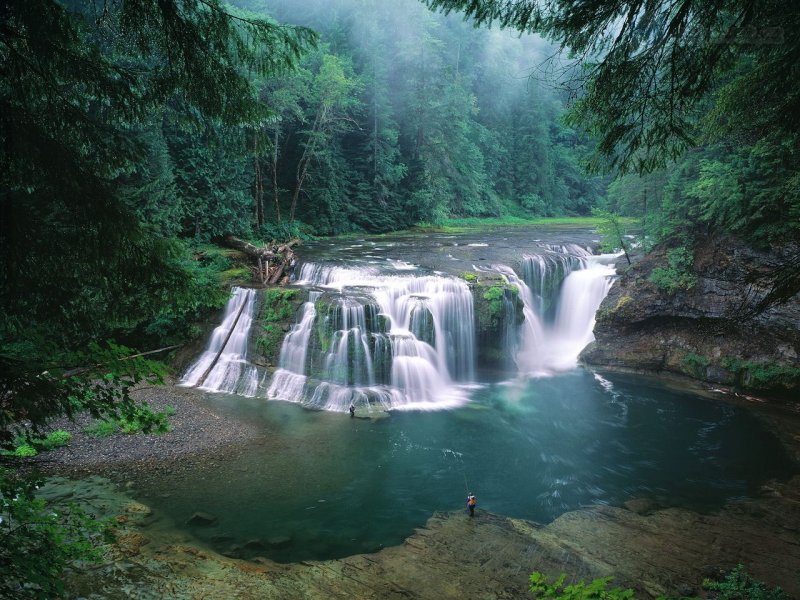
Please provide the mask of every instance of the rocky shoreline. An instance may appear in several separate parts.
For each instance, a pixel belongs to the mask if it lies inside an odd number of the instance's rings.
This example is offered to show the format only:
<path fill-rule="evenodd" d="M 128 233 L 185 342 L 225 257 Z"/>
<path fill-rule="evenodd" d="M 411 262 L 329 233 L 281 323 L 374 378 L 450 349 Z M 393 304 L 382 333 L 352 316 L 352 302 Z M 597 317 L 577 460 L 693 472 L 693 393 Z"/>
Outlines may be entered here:
<path fill-rule="evenodd" d="M 174 405 L 173 431 L 161 436 L 121 435 L 96 439 L 83 432 L 84 422 L 70 425 L 75 437 L 70 446 L 52 452 L 34 464 L 56 476 L 50 499 L 78 501 L 99 514 L 113 517 L 119 525 L 118 536 L 108 563 L 89 572 L 68 573 L 69 587 L 75 595 L 90 598 L 138 597 L 143 598 L 462 598 L 526 598 L 529 573 L 536 569 L 556 576 L 563 571 L 578 579 L 614 575 L 615 584 L 634 587 L 644 596 L 702 594 L 700 583 L 743 561 L 754 576 L 772 585 L 781 585 L 793 598 L 800 595 L 800 475 L 787 482 L 770 482 L 757 498 L 733 503 L 712 515 L 659 506 L 649 498 L 632 499 L 622 507 L 596 506 L 566 513 L 546 526 L 482 512 L 472 521 L 462 513 L 436 514 L 401 545 L 372 553 L 335 560 L 280 564 L 259 556 L 246 561 L 219 555 L 128 496 L 124 480 L 134 470 L 158 478 L 169 477 L 190 461 L 212 461 L 219 453 L 246 452 L 248 443 L 259 435 L 257 427 L 224 414 L 201 391 L 170 387 L 137 389 L 136 396 L 158 409 Z M 800 457 L 800 414 L 776 403 L 751 405 L 781 439 L 793 457 Z"/>

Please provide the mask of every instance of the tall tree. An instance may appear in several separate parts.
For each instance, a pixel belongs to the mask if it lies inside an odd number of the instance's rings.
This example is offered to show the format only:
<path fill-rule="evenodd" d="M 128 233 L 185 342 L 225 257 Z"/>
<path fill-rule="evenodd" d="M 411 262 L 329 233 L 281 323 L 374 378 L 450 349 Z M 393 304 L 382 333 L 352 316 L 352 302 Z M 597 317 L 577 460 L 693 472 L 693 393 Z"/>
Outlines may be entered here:
<path fill-rule="evenodd" d="M 95 413 L 133 409 L 125 387 L 94 385 L 95 368 L 80 372 L 81 377 L 65 377 L 73 364 L 103 364 L 101 374 L 113 370 L 123 352 L 103 350 L 101 341 L 131 331 L 165 311 L 189 310 L 199 296 L 181 262 L 180 248 L 136 219 L 144 204 L 130 199 L 117 179 L 148 158 L 147 139 L 135 131 L 148 125 L 168 101 L 179 96 L 193 122 L 244 123 L 264 115 L 264 107 L 257 102 L 243 68 L 265 73 L 290 67 L 317 37 L 309 30 L 281 26 L 270 19 L 237 13 L 217 0 L 165 0 L 156 4 L 140 0 L 104 3 L 101 11 L 94 2 L 63 4 L 54 0 L 11 0 L 3 4 L 0 31 L 0 237 L 0 304 L 0 444 L 11 440 L 11 429 L 25 419 L 36 428 L 52 415 L 73 412 L 78 398 Z M 128 383 L 139 376 L 123 367 Z"/>

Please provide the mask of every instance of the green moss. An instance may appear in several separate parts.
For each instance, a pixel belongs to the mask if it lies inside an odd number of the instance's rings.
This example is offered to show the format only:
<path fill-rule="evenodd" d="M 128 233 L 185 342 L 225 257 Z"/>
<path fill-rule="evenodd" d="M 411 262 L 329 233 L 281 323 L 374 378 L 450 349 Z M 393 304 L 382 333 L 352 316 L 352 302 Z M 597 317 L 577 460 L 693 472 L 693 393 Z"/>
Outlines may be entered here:
<path fill-rule="evenodd" d="M 294 316 L 294 308 L 293 301 L 297 298 L 298 290 L 282 288 L 269 288 L 264 290 L 262 307 L 260 319 L 266 322 L 275 322 L 290 319 Z"/>
<path fill-rule="evenodd" d="M 284 330 L 278 325 L 271 323 L 265 323 L 261 332 L 256 341 L 256 346 L 265 357 L 272 359 L 276 358 L 282 344 Z"/>
<path fill-rule="evenodd" d="M 483 295 L 483 298 L 488 301 L 489 310 L 492 318 L 501 318 L 503 315 L 503 299 L 505 292 L 505 287 L 493 286 L 486 291 Z"/>
<path fill-rule="evenodd" d="M 681 367 L 684 372 L 694 377 L 701 378 L 705 376 L 706 369 L 710 364 L 710 360 L 707 358 L 696 354 L 692 352 L 688 352 L 681 361 Z"/>
<path fill-rule="evenodd" d="M 463 272 L 460 276 L 461 276 L 461 278 L 468 282 L 473 283 L 478 281 L 478 276 L 476 273 L 472 272 Z"/>
<path fill-rule="evenodd" d="M 237 282 L 246 282 L 250 281 L 252 275 L 250 269 L 246 267 L 237 267 L 220 272 L 220 280 L 222 284 L 228 286 Z"/>
<path fill-rule="evenodd" d="M 723 367 L 734 375 L 737 385 L 747 389 L 758 390 L 775 390 L 782 389 L 789 390 L 800 386 L 800 368 L 773 363 L 748 361 L 732 357 L 724 357 L 720 362 Z"/>
<path fill-rule="evenodd" d="M 299 297 L 299 291 L 295 289 L 280 288 L 276 287 L 263 290 L 263 300 L 259 319 L 262 325 L 261 330 L 256 340 L 256 347 L 267 360 L 271 362 L 277 361 L 284 335 L 284 326 L 293 319 L 296 309 L 296 302 Z"/>

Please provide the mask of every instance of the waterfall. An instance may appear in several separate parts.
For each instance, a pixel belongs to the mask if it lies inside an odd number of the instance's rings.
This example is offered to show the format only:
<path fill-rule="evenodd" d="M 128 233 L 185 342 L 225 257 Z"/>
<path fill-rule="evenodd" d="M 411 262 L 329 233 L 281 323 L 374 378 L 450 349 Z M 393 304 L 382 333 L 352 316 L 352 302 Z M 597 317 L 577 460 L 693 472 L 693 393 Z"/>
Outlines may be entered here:
<path fill-rule="evenodd" d="M 311 291 L 300 320 L 284 341 L 280 356 L 280 366 L 267 393 L 268 398 L 294 401 L 311 407 L 345 412 L 351 404 L 368 406 L 375 403 L 385 408 L 439 409 L 465 401 L 465 394 L 458 384 L 471 381 L 474 376 L 475 346 L 472 295 L 464 281 L 446 276 L 406 274 L 414 268 L 406 263 L 394 265 L 395 273 L 385 274 L 372 267 L 346 267 L 310 263 L 303 266 L 297 284 L 325 292 Z"/>
<path fill-rule="evenodd" d="M 257 290 L 234 287 L 221 324 L 213 331 L 207 349 L 186 372 L 180 384 L 206 390 L 295 402 L 311 408 L 345 412 L 350 407 L 435 410 L 457 406 L 467 401 L 469 384 L 475 380 L 475 322 L 472 291 L 462 278 L 420 271 L 417 267 L 402 261 L 389 261 L 387 266 L 345 266 L 322 263 L 304 264 L 295 285 L 307 290 L 308 297 L 281 346 L 278 368 L 266 387 L 267 376 L 248 360 L 248 337 L 257 306 Z M 614 255 L 595 256 L 579 245 L 544 245 L 538 254 L 524 255 L 518 272 L 505 265 L 477 268 L 500 273 L 520 294 L 503 294 L 504 326 L 499 341 L 520 373 L 527 375 L 545 375 L 576 367 L 578 353 L 593 339 L 594 314 L 612 284 Z M 520 299 L 523 313 L 522 326 L 516 326 Z"/>
<path fill-rule="evenodd" d="M 574 368 L 581 350 L 594 339 L 593 332 L 596 311 L 610 289 L 615 273 L 612 262 L 618 255 L 593 255 L 582 247 L 572 244 L 559 245 L 546 245 L 544 254 L 524 255 L 522 265 L 522 278 L 506 265 L 492 265 L 489 269 L 502 274 L 509 283 L 517 287 L 524 306 L 524 321 L 519 337 L 519 347 L 507 346 L 514 353 L 518 368 L 523 374 L 544 375 Z"/>
<path fill-rule="evenodd" d="M 257 394 L 258 382 L 258 371 L 247 359 L 248 339 L 256 304 L 256 289 L 234 287 L 230 299 L 227 304 L 222 322 L 213 332 L 207 348 L 195 363 L 191 365 L 183 377 L 179 385 L 190 387 L 196 386 L 206 391 L 235 393 L 251 397 Z"/>

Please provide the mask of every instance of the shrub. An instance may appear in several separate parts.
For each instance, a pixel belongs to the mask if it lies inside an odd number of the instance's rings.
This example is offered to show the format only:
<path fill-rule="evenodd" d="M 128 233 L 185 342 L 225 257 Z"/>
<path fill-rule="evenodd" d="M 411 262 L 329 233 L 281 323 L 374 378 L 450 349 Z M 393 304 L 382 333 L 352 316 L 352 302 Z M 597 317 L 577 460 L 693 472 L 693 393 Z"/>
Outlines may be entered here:
<path fill-rule="evenodd" d="M 746 571 L 742 564 L 738 564 L 720 583 L 706 579 L 703 583 L 703 588 L 716 592 L 715 599 L 720 600 L 788 600 L 788 595 L 779 587 L 770 590 L 765 584 L 752 578 Z"/>
<path fill-rule="evenodd" d="M 119 430 L 119 425 L 118 420 L 100 420 L 96 421 L 90 426 L 85 428 L 84 432 L 95 437 L 102 438 L 109 437 L 114 434 Z"/>
<path fill-rule="evenodd" d="M 13 455 L 14 456 L 22 458 L 23 457 L 32 457 L 37 455 L 38 453 L 34 446 L 26 443 L 19 446 L 14 450 Z"/>
<path fill-rule="evenodd" d="M 123 415 L 116 419 L 109 419 L 99 420 L 83 430 L 87 433 L 100 438 L 109 437 L 121 430 L 123 433 L 130 434 L 142 432 L 160 434 L 171 431 L 172 427 L 168 421 L 168 417 L 175 414 L 175 408 L 168 404 L 162 412 L 153 413 L 148 405 L 144 404 Z"/>
<path fill-rule="evenodd" d="M 657 267 L 652 270 L 649 279 L 653 283 L 660 289 L 671 295 L 680 290 L 687 290 L 692 288 L 696 283 L 697 279 L 695 274 L 691 270 L 693 263 L 693 256 L 691 251 L 687 248 L 681 246 L 667 251 L 666 255 L 668 267 Z"/>
<path fill-rule="evenodd" d="M 0 468 L 0 523 L 0 563 L 3 575 L 0 579 L 0 598 L 31 599 L 62 597 L 65 591 L 61 577 L 65 568 L 77 561 L 94 563 L 103 558 L 101 545 L 110 535 L 108 522 L 98 522 L 73 505 L 55 509 L 33 495 L 40 481 L 21 478 L 12 471 Z"/>
<path fill-rule="evenodd" d="M 627 600 L 635 598 L 633 589 L 624 590 L 618 587 L 609 590 L 608 587 L 613 579 L 612 577 L 598 578 L 587 584 L 582 581 L 570 585 L 564 586 L 566 575 L 562 573 L 556 581 L 550 583 L 545 575 L 535 571 L 530 576 L 530 585 L 529 590 L 538 598 L 556 600 L 590 600 L 594 599 L 611 600 Z"/>
<path fill-rule="evenodd" d="M 69 432 L 62 430 L 56 430 L 47 435 L 43 440 L 34 440 L 34 444 L 45 450 L 50 450 L 67 445 L 70 441 L 72 436 Z"/>

